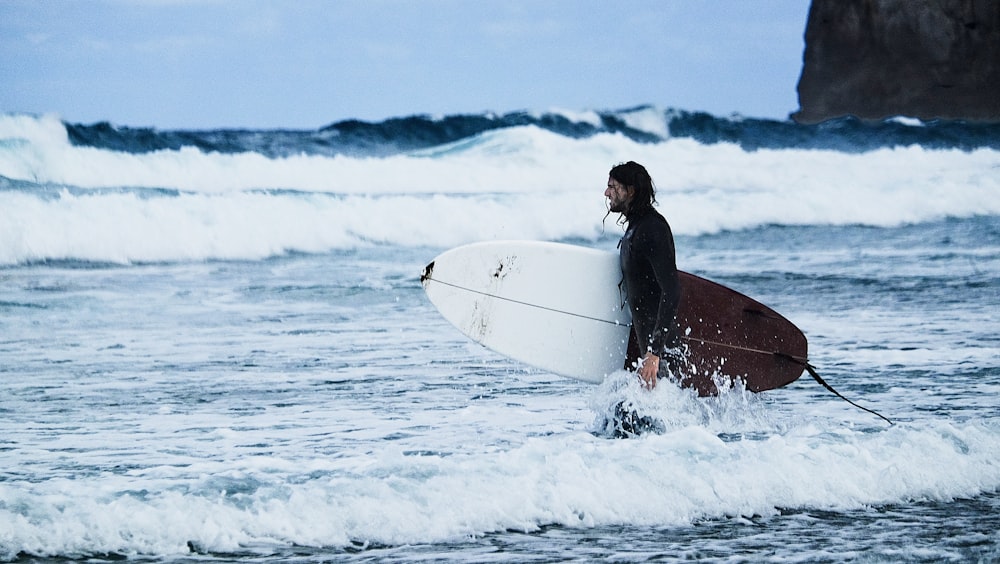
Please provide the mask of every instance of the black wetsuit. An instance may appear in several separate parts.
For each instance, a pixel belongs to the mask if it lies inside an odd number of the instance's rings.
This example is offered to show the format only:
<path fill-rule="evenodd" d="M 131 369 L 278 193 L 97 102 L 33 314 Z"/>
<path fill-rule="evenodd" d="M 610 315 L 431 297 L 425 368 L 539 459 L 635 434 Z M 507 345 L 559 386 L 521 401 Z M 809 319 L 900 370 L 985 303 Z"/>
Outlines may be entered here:
<path fill-rule="evenodd" d="M 680 288 L 672 233 L 668 223 L 654 208 L 648 206 L 625 214 L 628 226 L 620 244 L 620 262 L 623 275 L 622 285 L 631 311 L 633 327 L 624 369 L 634 370 L 636 361 L 648 352 L 656 354 L 660 359 L 657 377 L 679 377 L 682 360 L 676 316 L 680 298 Z M 663 423 L 654 417 L 640 415 L 629 402 L 623 401 L 615 406 L 613 418 L 605 424 L 610 426 L 612 436 L 618 438 L 633 437 L 650 431 L 663 432 Z"/>
<path fill-rule="evenodd" d="M 680 339 L 676 321 L 676 315 L 680 297 L 679 277 L 677 272 L 674 245 L 671 229 L 664 217 L 651 207 L 647 206 L 626 214 L 628 226 L 620 244 L 620 258 L 624 287 L 632 316 L 634 338 L 639 348 L 632 350 L 632 356 L 642 357 L 647 352 L 652 352 L 663 359 L 664 355 L 672 358 L 680 344 Z M 628 360 L 634 363 L 635 357 Z"/>

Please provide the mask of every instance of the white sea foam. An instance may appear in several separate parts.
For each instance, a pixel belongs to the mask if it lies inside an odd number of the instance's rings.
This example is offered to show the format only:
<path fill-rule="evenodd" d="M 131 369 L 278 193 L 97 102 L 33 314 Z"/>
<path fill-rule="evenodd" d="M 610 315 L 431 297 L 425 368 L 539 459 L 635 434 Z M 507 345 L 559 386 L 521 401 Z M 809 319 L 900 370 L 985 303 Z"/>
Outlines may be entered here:
<path fill-rule="evenodd" d="M 273 159 L 257 153 L 210 154 L 191 147 L 134 154 L 70 145 L 63 125 L 53 115 L 39 118 L 0 115 L 0 176 L 38 186 L 0 191 L 0 264 L 52 258 L 122 261 L 167 260 L 194 258 L 253 258 L 292 250 L 321 251 L 377 242 L 407 245 L 447 246 L 497 237 L 538 239 L 598 237 L 602 231 L 604 182 L 610 165 L 632 159 L 646 164 L 658 185 L 660 206 L 676 233 L 693 235 L 772 224 L 892 226 L 958 216 L 1000 213 L 1000 151 L 926 150 L 917 146 L 853 154 L 823 150 L 745 150 L 732 144 L 705 145 L 686 138 L 652 144 L 637 143 L 621 135 L 605 134 L 574 140 L 532 126 L 493 131 L 445 147 L 380 158 L 332 157 L 300 155 Z M 147 187 L 181 192 L 148 194 Z M 73 188 L 59 193 L 50 186 Z"/>
<path fill-rule="evenodd" d="M 308 546 L 343 546 L 355 540 L 396 545 L 446 541 L 506 529 L 532 531 L 547 523 L 583 528 L 624 523 L 640 526 L 688 525 L 705 518 L 776 515 L 780 509 L 811 508 L 849 510 L 906 500 L 946 501 L 1000 488 L 1000 435 L 995 428 L 941 422 L 920 430 L 901 425 L 876 434 L 803 428 L 764 439 L 728 442 L 701 426 L 683 426 L 661 435 L 630 441 L 608 441 L 583 433 L 527 440 L 522 446 L 500 452 L 443 456 L 408 456 L 389 445 L 363 458 L 285 460 L 273 457 L 244 459 L 221 464 L 198 464 L 190 468 L 158 468 L 126 474 L 48 480 L 39 484 L 0 482 L 0 547 L 15 547 L 35 555 L 64 555 L 130 551 L 164 555 L 188 553 L 189 547 L 216 552 L 244 550 L 257 544 L 292 544 Z M 156 489 L 161 480 L 173 487 Z"/>
<path fill-rule="evenodd" d="M 552 108 L 547 112 L 532 112 L 532 116 L 538 119 L 543 118 L 546 113 L 563 117 L 571 122 L 578 123 L 584 123 L 598 128 L 602 126 L 602 120 L 600 114 L 594 110 L 584 111 L 578 111 L 561 108 Z"/>
<path fill-rule="evenodd" d="M 645 106 L 629 111 L 621 112 L 619 115 L 629 127 L 641 131 L 652 134 L 662 139 L 666 139 L 670 135 L 664 115 L 660 110 L 652 107 Z"/>

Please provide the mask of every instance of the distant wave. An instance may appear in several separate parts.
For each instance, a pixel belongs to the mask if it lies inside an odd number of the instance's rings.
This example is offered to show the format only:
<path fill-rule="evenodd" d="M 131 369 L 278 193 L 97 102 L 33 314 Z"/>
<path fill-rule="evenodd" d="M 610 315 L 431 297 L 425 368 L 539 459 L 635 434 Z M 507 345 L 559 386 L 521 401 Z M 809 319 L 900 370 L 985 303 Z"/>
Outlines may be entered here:
<path fill-rule="evenodd" d="M 321 252 L 377 245 L 445 247 L 483 239 L 595 240 L 620 233 L 605 216 L 604 185 L 611 164 L 632 159 L 647 165 L 656 182 L 661 207 L 677 235 L 696 235 L 776 225 L 859 225 L 886 226 L 1000 214 L 1000 150 L 984 148 L 931 147 L 917 144 L 862 150 L 746 147 L 717 139 L 738 130 L 739 120 L 709 119 L 717 133 L 710 142 L 677 135 L 677 131 L 698 121 L 697 114 L 665 121 L 663 112 L 647 108 L 615 114 L 617 131 L 607 131 L 609 117 L 591 113 L 521 117 L 528 125 L 508 125 L 468 135 L 493 118 L 441 120 L 398 120 L 395 135 L 381 123 L 384 141 L 366 140 L 385 155 L 315 154 L 287 138 L 295 132 L 231 132 L 177 133 L 178 148 L 150 149 L 170 137 L 151 130 L 141 149 L 74 145 L 71 128 L 56 116 L 0 115 L 0 266 L 52 260 L 74 260 L 117 263 L 218 259 L 259 259 L 291 252 Z M 193 145 L 182 134 L 229 139 L 226 152 Z M 929 127 L 896 122 L 878 126 L 921 131 Z M 413 148 L 400 153 L 401 137 Z M 556 122 L 573 131 L 553 132 Z M 119 130 L 94 126 L 89 132 Z"/>
<path fill-rule="evenodd" d="M 104 122 L 89 125 L 65 123 L 70 142 L 75 145 L 132 153 L 143 153 L 192 147 L 203 151 L 229 154 L 251 152 L 274 158 L 301 155 L 386 156 L 448 144 L 490 131 L 525 126 L 535 126 L 568 138 L 579 139 L 602 133 L 617 133 L 640 143 L 655 143 L 674 138 L 689 138 L 705 144 L 734 143 L 747 150 L 794 148 L 862 152 L 881 148 L 916 145 L 926 148 L 972 150 L 978 148 L 1000 149 L 1000 125 L 939 121 L 925 123 L 907 119 L 891 119 L 879 122 L 867 122 L 852 118 L 842 118 L 815 125 L 800 125 L 793 122 L 735 116 L 719 117 L 704 113 L 642 106 L 624 110 L 576 112 L 513 112 L 505 114 L 459 114 L 440 117 L 417 115 L 370 122 L 352 119 L 337 122 L 315 130 L 259 130 L 237 129 L 194 130 L 164 130 L 119 126 Z"/>

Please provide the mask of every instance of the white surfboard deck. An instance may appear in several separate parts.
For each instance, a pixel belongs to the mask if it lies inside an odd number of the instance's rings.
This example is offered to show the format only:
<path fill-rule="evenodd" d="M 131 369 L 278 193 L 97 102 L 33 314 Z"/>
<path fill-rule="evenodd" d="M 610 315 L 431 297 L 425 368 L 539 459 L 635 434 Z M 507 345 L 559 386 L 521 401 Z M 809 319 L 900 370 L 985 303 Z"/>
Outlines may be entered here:
<path fill-rule="evenodd" d="M 609 374 L 623 368 L 630 328 L 630 313 L 618 288 L 622 277 L 617 253 L 564 244 L 534 241 L 490 241 L 461 246 L 442 253 L 425 268 L 421 281 L 430 300 L 447 320 L 473 340 L 503 355 L 555 374 L 599 384 Z"/>

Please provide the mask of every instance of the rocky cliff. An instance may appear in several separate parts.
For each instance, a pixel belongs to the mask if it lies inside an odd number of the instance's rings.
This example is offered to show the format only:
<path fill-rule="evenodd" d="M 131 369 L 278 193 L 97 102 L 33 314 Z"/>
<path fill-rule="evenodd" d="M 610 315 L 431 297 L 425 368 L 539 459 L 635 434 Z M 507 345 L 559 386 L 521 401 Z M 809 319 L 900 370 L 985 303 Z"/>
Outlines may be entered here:
<path fill-rule="evenodd" d="M 800 110 L 791 117 L 801 123 L 814 123 L 850 114 L 863 119 L 878 119 L 900 115 L 925 119 L 962 119 L 976 121 L 1000 121 L 1000 0 L 812 0 L 805 35 L 804 65 L 798 86 Z"/>

